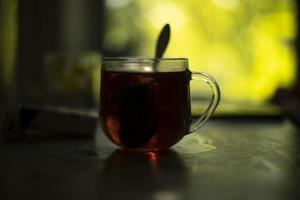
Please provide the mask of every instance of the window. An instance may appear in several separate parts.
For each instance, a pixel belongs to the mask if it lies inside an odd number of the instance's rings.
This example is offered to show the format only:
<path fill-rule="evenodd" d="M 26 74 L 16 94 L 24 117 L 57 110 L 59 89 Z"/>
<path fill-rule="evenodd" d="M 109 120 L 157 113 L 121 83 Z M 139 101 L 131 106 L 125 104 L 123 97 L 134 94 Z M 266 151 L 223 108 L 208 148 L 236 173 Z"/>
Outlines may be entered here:
<path fill-rule="evenodd" d="M 193 0 L 189 1 L 175 0 L 149 1 L 137 0 L 106 0 L 106 25 L 104 37 L 103 52 L 105 56 L 153 56 L 156 37 L 165 23 L 169 23 L 171 27 L 171 39 L 165 57 L 188 57 L 191 70 L 204 71 L 214 76 L 219 82 L 222 92 L 222 103 L 237 103 L 260 104 L 268 101 L 279 87 L 288 88 L 292 87 L 296 79 L 296 64 L 293 44 L 296 34 L 296 14 L 294 0 L 255 0 L 251 1 L 241 0 Z M 193 100 L 205 98 L 195 92 L 200 86 L 192 85 Z"/>

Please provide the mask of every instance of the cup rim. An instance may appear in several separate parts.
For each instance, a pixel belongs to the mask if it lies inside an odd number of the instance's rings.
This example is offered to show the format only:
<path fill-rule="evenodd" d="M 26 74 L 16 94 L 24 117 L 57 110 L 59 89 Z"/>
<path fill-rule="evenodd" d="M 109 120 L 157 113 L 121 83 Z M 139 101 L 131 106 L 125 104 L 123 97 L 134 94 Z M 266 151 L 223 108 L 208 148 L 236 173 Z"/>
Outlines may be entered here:
<path fill-rule="evenodd" d="M 166 61 L 188 61 L 188 59 L 183 57 L 177 57 L 161 58 L 142 57 L 103 57 L 102 60 L 105 61 L 115 61 L 132 62 L 141 62 L 141 61 L 145 62 L 149 61 L 149 62 Z"/>

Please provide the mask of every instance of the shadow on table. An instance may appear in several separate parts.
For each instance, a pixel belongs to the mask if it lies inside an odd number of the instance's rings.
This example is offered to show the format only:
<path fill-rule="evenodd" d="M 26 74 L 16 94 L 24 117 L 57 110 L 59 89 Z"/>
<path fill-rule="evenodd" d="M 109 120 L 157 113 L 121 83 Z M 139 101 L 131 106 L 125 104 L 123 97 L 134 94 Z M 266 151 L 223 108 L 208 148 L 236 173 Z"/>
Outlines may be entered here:
<path fill-rule="evenodd" d="M 160 199 L 182 199 L 182 196 L 187 187 L 187 174 L 186 167 L 180 156 L 175 152 L 170 150 L 159 152 L 153 152 L 141 154 L 136 154 L 120 150 L 117 150 L 109 156 L 104 163 L 101 173 L 101 190 L 105 198 L 114 199 Z"/>

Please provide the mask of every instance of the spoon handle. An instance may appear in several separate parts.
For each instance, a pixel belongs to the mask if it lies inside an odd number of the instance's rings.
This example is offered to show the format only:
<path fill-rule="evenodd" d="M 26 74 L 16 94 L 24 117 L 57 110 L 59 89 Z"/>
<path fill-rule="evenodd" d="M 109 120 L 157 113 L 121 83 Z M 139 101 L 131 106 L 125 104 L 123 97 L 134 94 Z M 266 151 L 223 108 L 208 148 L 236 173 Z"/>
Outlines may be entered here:
<path fill-rule="evenodd" d="M 156 60 L 158 58 L 162 58 L 163 55 L 168 45 L 170 37 L 170 26 L 171 25 L 167 24 L 163 27 L 162 31 L 161 31 L 156 44 L 155 55 Z"/>

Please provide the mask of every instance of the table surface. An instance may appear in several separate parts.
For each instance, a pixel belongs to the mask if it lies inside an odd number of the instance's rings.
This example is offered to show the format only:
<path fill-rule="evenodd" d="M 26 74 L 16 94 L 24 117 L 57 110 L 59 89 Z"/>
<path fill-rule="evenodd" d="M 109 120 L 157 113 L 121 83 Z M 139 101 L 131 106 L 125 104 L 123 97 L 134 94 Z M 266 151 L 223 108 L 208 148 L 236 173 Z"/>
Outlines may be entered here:
<path fill-rule="evenodd" d="M 300 132 L 288 120 L 273 120 L 261 119 L 257 120 L 213 120 L 206 124 L 199 132 L 187 136 L 170 150 L 156 153 L 140 154 L 131 154 L 118 150 L 115 146 L 108 142 L 99 129 L 97 130 L 94 138 L 88 137 L 72 137 L 60 135 L 52 136 L 35 135 L 20 141 L 8 141 L 0 144 L 0 199 L 76 199 L 141 199 L 162 200 L 199 199 L 203 200 L 220 199 L 266 200 L 299 199 L 298 189 L 300 185 L 299 162 Z"/>

